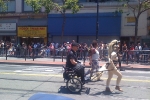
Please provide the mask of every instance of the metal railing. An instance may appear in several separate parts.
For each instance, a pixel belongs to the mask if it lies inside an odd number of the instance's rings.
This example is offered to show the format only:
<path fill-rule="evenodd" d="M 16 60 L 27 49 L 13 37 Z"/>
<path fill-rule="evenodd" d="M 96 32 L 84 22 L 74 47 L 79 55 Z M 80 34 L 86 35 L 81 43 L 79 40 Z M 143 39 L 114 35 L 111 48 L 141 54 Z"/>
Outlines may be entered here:
<path fill-rule="evenodd" d="M 140 63 L 150 63 L 150 50 L 129 50 L 122 52 L 122 61 L 128 64 L 129 63 L 135 63 L 133 62 Z"/>
<path fill-rule="evenodd" d="M 55 61 L 55 59 L 62 59 L 62 63 L 63 62 L 65 58 L 66 60 L 67 53 L 68 55 L 69 50 L 65 49 L 55 49 L 51 50 L 48 48 L 21 48 L 23 47 L 17 48 L 18 47 L 14 48 L 0 48 L 0 57 L 6 57 L 6 61 L 9 57 L 13 57 L 24 58 L 25 60 L 25 61 L 30 58 L 31 59 L 35 60 L 35 58 L 53 58 L 53 61 Z M 127 64 L 132 63 L 143 63 L 147 64 L 146 63 L 150 64 L 150 50 L 128 50 L 124 51 L 120 53 L 120 57 L 122 62 Z M 89 51 L 82 49 L 84 50 L 81 50 L 77 51 L 77 55 L 79 60 L 83 60 L 84 62 L 89 59 Z M 108 50 L 106 49 L 104 50 L 99 50 L 100 58 L 100 59 L 104 61 L 108 61 Z"/>

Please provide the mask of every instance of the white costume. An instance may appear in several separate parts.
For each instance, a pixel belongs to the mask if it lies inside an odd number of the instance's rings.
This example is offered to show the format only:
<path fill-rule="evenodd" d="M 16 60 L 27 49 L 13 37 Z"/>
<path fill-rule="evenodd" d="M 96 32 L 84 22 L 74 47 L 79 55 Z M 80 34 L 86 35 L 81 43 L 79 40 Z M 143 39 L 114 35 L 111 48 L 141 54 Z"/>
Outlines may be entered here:
<path fill-rule="evenodd" d="M 109 63 L 108 68 L 107 66 L 108 72 L 108 78 L 106 82 L 106 91 L 110 91 L 109 85 L 112 77 L 113 77 L 113 73 L 114 74 L 118 76 L 116 83 L 116 89 L 120 91 L 122 91 L 119 86 L 120 80 L 121 82 L 122 74 L 117 70 L 116 65 L 117 61 L 118 63 L 118 58 L 117 54 L 118 46 L 117 47 L 118 43 L 117 42 L 119 41 L 116 40 L 114 40 L 110 42 L 109 45 L 108 55 Z"/>

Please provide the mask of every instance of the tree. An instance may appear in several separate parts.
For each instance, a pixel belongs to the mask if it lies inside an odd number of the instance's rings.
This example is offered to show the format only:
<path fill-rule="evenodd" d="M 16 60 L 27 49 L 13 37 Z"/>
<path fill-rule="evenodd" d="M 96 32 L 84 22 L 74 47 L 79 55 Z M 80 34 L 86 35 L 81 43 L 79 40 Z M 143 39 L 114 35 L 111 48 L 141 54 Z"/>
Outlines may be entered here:
<path fill-rule="evenodd" d="M 81 7 L 78 2 L 78 0 L 63 0 L 63 4 L 62 5 L 57 3 L 53 2 L 53 0 L 26 0 L 25 2 L 33 8 L 34 12 L 39 13 L 42 7 L 45 7 L 45 11 L 47 14 L 50 13 L 51 10 L 55 10 L 61 13 L 61 14 L 63 18 L 62 28 L 61 39 L 62 44 L 63 42 L 63 38 L 65 25 L 66 19 L 66 10 L 71 10 L 73 14 L 78 12 L 79 11 Z"/>
<path fill-rule="evenodd" d="M 0 8 L 1 12 L 6 12 L 7 10 L 7 4 L 6 3 L 10 1 L 8 0 L 0 0 Z"/>
<path fill-rule="evenodd" d="M 150 0 L 137 0 L 137 4 L 136 5 L 132 5 L 128 0 L 124 5 L 124 7 L 126 7 L 132 10 L 133 14 L 134 14 L 135 22 L 135 39 L 134 43 L 136 44 L 137 42 L 138 30 L 139 18 L 142 13 L 150 9 Z"/>

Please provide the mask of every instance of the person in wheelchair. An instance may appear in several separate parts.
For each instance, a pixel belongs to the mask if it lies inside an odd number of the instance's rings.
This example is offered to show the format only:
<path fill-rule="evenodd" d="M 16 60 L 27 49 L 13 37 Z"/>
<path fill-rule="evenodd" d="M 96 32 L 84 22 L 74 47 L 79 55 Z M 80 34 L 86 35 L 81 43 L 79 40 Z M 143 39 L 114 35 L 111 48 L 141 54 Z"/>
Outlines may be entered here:
<path fill-rule="evenodd" d="M 71 49 L 68 54 L 67 56 L 66 63 L 66 67 L 68 67 L 74 70 L 78 77 L 81 77 L 81 80 L 82 84 L 85 84 L 84 75 L 84 68 L 81 64 L 77 59 L 77 52 L 79 45 L 78 43 L 72 43 L 71 45 Z"/>

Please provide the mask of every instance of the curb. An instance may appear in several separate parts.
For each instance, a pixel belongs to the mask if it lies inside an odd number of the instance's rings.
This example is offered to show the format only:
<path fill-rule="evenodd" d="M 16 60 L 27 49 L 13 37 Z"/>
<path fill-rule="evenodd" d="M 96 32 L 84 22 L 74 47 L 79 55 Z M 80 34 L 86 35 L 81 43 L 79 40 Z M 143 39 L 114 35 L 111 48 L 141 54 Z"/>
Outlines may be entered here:
<path fill-rule="evenodd" d="M 28 65 L 41 66 L 48 66 L 61 67 L 62 65 L 66 65 L 64 64 L 48 64 L 34 63 L 22 63 L 8 62 L 0 62 L 0 64 L 9 64 L 22 65 Z M 90 66 L 85 66 L 86 68 L 90 68 Z"/>

